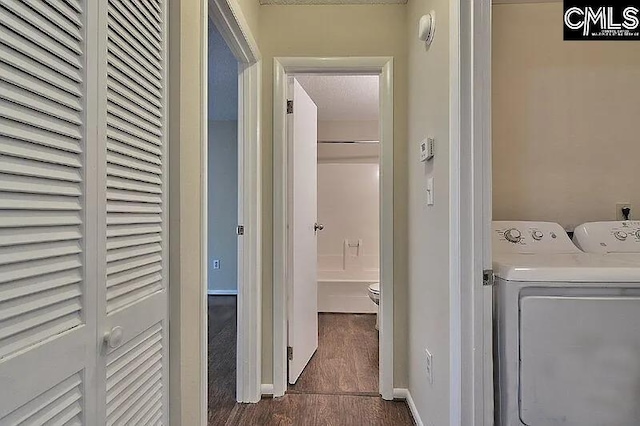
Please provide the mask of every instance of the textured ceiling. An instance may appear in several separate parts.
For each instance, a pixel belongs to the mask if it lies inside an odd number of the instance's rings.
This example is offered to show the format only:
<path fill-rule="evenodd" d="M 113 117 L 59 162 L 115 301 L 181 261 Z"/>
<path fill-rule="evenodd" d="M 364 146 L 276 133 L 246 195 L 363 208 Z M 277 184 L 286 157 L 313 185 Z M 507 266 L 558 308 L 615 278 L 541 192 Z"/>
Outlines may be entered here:
<path fill-rule="evenodd" d="M 308 75 L 304 76 L 297 76 L 296 78 L 316 104 L 318 108 L 318 121 L 343 121 L 378 120 L 379 114 L 379 102 L 378 97 L 379 89 L 378 76 L 331 76 Z"/>
<path fill-rule="evenodd" d="M 260 0 L 260 4 L 265 5 L 328 5 L 355 4 L 406 4 L 408 0 Z"/>

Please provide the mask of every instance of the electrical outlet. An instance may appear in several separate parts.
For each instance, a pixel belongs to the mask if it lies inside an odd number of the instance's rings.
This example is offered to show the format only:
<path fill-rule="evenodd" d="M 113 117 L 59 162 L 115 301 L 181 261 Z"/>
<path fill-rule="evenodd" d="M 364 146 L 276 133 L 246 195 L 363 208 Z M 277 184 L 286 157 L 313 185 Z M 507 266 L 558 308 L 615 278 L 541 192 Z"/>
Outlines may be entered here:
<path fill-rule="evenodd" d="M 214 261 L 213 259 L 213 269 L 215 270 L 219 270 L 220 268 L 220 261 L 219 259 L 215 259 Z"/>
<path fill-rule="evenodd" d="M 426 362 L 426 373 L 430 384 L 433 384 L 433 360 L 432 355 L 427 348 L 426 350 L 425 348 Z"/>
<path fill-rule="evenodd" d="M 631 211 L 629 215 L 629 219 L 633 219 L 633 214 L 632 207 L 631 203 L 625 202 L 627 203 L 617 203 L 616 206 L 616 220 L 621 221 L 626 220 L 623 214 L 623 209 L 628 207 Z"/>

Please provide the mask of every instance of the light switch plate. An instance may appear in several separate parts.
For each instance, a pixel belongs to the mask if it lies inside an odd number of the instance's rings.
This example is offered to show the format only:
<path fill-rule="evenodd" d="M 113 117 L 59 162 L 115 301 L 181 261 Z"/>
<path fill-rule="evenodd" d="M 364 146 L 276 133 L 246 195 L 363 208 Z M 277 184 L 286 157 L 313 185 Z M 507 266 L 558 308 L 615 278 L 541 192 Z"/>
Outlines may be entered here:
<path fill-rule="evenodd" d="M 434 205 L 434 179 L 435 178 L 431 177 L 427 179 L 427 189 L 426 187 L 427 195 L 427 205 L 432 206 Z"/>
<path fill-rule="evenodd" d="M 426 373 L 428 379 L 430 384 L 433 384 L 433 359 L 432 355 L 429 351 L 428 349 L 425 349 Z"/>

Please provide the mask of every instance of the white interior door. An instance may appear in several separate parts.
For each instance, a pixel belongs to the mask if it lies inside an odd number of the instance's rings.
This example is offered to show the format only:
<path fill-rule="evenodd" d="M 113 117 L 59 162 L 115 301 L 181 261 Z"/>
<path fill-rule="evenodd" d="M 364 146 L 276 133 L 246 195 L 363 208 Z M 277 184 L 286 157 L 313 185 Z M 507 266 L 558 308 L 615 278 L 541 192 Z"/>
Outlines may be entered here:
<path fill-rule="evenodd" d="M 82 1 L 50 2 L 23 2 L 4 0 L 0 5 L 0 425 L 91 424 L 95 418 L 96 313 L 95 274 L 95 207 L 87 195 L 93 192 L 93 177 L 87 161 L 95 151 L 95 126 L 87 120 L 94 112 L 90 90 L 90 79 L 96 75 L 87 69 L 88 57 L 94 54 L 86 40 L 92 36 L 87 30 L 89 8 Z"/>
<path fill-rule="evenodd" d="M 99 162 L 100 174 L 104 180 L 101 186 L 101 251 L 98 256 L 101 262 L 101 279 L 98 286 L 99 302 L 98 330 L 106 337 L 98 364 L 100 387 L 98 395 L 99 418 L 106 418 L 106 425 L 123 424 L 168 424 L 168 337 L 167 202 L 166 75 L 166 0 L 108 0 L 101 3 L 101 51 L 106 53 L 100 57 L 101 94 L 99 139 L 103 142 L 102 158 Z"/>
<path fill-rule="evenodd" d="M 289 383 L 294 384 L 317 349 L 318 345 L 317 280 L 317 232 L 316 228 L 317 216 L 317 107 L 299 83 L 294 78 L 290 92 L 290 97 L 293 101 L 293 113 L 289 115 L 289 130 L 290 156 L 292 175 L 290 179 L 290 203 L 291 207 L 289 225 L 291 263 L 288 301 L 289 305 L 288 327 L 289 357 Z"/>

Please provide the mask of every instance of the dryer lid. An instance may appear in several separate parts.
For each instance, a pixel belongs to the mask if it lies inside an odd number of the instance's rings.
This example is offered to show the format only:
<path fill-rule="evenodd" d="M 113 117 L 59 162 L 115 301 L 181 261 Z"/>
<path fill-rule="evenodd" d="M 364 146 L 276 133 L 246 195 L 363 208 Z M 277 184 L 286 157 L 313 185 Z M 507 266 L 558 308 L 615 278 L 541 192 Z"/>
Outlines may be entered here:
<path fill-rule="evenodd" d="M 569 254 L 498 254 L 494 256 L 493 268 L 495 276 L 506 281 L 522 282 L 589 283 L 640 283 L 640 268 L 627 260 L 616 257 L 585 253 Z"/>
<path fill-rule="evenodd" d="M 573 240 L 577 246 L 585 252 L 594 253 L 640 253 L 640 221 L 611 221 L 607 222 L 593 222 L 583 224 L 575 228 Z"/>

